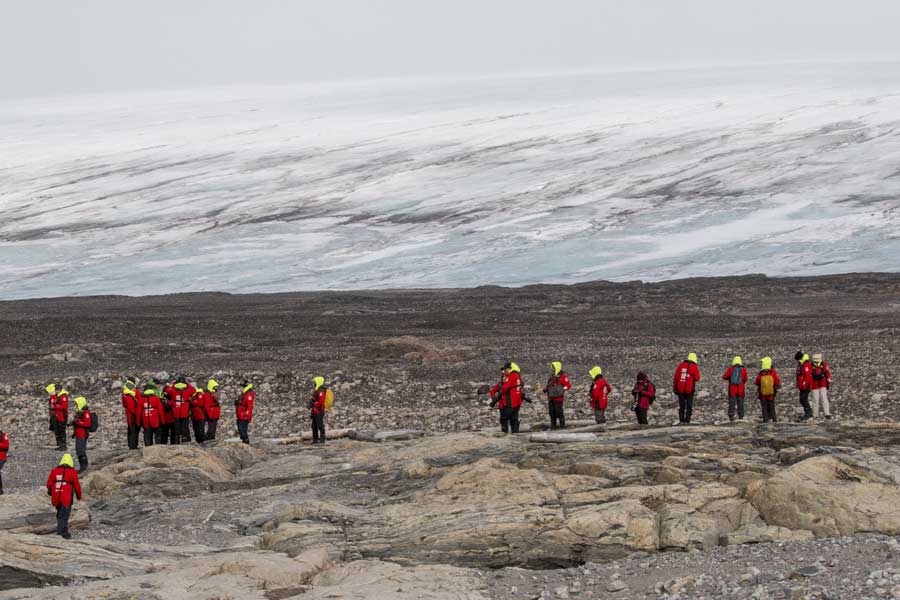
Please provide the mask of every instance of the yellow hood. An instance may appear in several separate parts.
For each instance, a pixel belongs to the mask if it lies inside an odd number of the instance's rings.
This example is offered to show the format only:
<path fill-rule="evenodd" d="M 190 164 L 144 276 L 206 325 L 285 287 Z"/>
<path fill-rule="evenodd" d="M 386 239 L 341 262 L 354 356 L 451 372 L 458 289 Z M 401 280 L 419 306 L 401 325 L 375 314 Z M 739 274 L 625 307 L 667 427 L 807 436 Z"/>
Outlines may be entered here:
<path fill-rule="evenodd" d="M 551 365 L 554 371 L 554 376 L 558 376 L 561 373 L 562 369 L 562 363 L 557 361 L 553 361 Z"/>
<path fill-rule="evenodd" d="M 687 361 L 692 362 L 696 364 L 698 360 L 696 353 L 692 352 L 690 353 L 689 353 L 687 357 Z"/>
<path fill-rule="evenodd" d="M 314 389 L 317 390 L 321 388 L 324 384 L 325 380 L 322 376 L 318 376 L 313 378 L 314 385 Z"/>
<path fill-rule="evenodd" d="M 520 370 L 519 366 L 515 363 L 510 363 L 510 368 L 508 369 L 512 372 L 520 373 Z"/>
<path fill-rule="evenodd" d="M 243 393 L 247 393 L 249 391 L 253 388 L 253 385 L 251 384 L 247 384 L 242 390 Z"/>
<path fill-rule="evenodd" d="M 771 370 L 773 361 L 771 357 L 765 357 L 761 359 L 761 366 L 763 370 Z"/>
<path fill-rule="evenodd" d="M 742 358 L 739 356 L 735 356 L 732 362 L 732 366 L 743 366 Z"/>
<path fill-rule="evenodd" d="M 61 457 L 59 464 L 59 466 L 64 466 L 72 468 L 74 467 L 72 456 L 68 452 Z"/>
<path fill-rule="evenodd" d="M 74 403 L 75 401 L 76 409 L 79 411 L 83 410 L 83 409 L 86 405 L 86 400 L 84 397 L 80 396 L 75 398 Z"/>
<path fill-rule="evenodd" d="M 596 379 L 598 376 L 602 375 L 602 368 L 598 366 L 594 366 L 591 370 L 590 368 L 589 375 L 590 375 L 592 379 Z"/>
<path fill-rule="evenodd" d="M 207 389 L 211 392 L 213 392 L 219 385 L 219 384 L 216 380 L 212 379 L 210 379 L 207 385 Z"/>
<path fill-rule="evenodd" d="M 50 383 L 52 384 L 49 384 L 44 388 L 47 394 L 53 395 L 56 391 L 56 387 L 55 384 Z"/>

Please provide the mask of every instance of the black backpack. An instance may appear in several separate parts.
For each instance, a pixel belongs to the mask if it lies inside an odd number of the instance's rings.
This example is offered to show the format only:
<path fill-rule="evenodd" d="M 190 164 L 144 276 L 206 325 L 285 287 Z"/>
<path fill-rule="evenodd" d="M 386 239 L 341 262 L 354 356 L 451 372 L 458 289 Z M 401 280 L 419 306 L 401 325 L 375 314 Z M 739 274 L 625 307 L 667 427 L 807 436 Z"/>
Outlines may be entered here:
<path fill-rule="evenodd" d="M 99 430 L 99 417 L 95 412 L 91 411 L 90 414 L 91 421 L 90 423 L 89 432 L 93 433 Z"/>

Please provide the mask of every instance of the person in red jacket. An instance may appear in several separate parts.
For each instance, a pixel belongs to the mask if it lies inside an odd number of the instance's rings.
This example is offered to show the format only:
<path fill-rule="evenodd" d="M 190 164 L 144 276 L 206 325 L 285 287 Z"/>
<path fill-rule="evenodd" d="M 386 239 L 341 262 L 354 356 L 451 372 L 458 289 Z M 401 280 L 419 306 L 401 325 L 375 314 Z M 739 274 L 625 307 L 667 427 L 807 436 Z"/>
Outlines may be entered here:
<path fill-rule="evenodd" d="M 73 420 L 74 436 L 76 443 L 76 454 L 79 461 L 79 466 L 78 473 L 81 474 L 89 467 L 89 462 L 87 454 L 87 445 L 90 434 L 90 430 L 92 419 L 91 412 L 84 397 L 79 396 L 75 398 L 76 412 Z"/>
<path fill-rule="evenodd" d="M 758 389 L 758 397 L 761 404 L 763 423 L 773 422 L 777 422 L 775 407 L 775 399 L 781 386 L 781 382 L 777 372 L 772 366 L 772 361 L 771 357 L 765 357 L 761 359 L 761 370 L 758 374 L 755 380 L 755 384 Z"/>
<path fill-rule="evenodd" d="M 127 429 L 127 444 L 129 449 L 138 449 L 140 429 L 140 407 L 136 389 L 137 385 L 134 378 L 128 377 L 123 385 L 121 401 L 124 411 Z"/>
<path fill-rule="evenodd" d="M 595 366 L 588 372 L 592 379 L 590 390 L 590 402 L 595 418 L 595 422 L 599 424 L 606 423 L 605 411 L 608 404 L 608 395 L 612 391 L 612 387 L 603 376 L 601 367 Z"/>
<path fill-rule="evenodd" d="M 818 418 L 819 414 L 824 414 L 826 419 L 831 419 L 829 398 L 828 394 L 831 383 L 831 374 L 827 362 L 824 362 L 823 357 L 821 353 L 815 353 L 812 358 L 811 377 L 811 388 L 812 410 L 813 418 Z"/>
<path fill-rule="evenodd" d="M 195 391 L 194 387 L 187 383 L 186 379 L 182 376 L 164 390 L 172 411 L 172 417 L 171 444 L 190 443 L 191 401 Z"/>
<path fill-rule="evenodd" d="M 68 523 L 75 496 L 78 500 L 82 500 L 82 492 L 78 476 L 74 468 L 71 455 L 67 453 L 62 456 L 58 467 L 51 470 L 46 483 L 47 492 L 51 499 L 52 505 L 56 508 L 57 518 L 57 529 L 56 533 L 66 539 L 71 538 L 68 528 Z"/>
<path fill-rule="evenodd" d="M 505 365 L 506 376 L 501 382 L 499 399 L 496 403 L 500 410 L 501 429 L 505 433 L 518 433 L 520 424 L 519 419 L 519 413 L 523 400 L 531 402 L 526 397 L 524 391 L 524 384 L 519 367 L 516 363 L 510 362 Z"/>
<path fill-rule="evenodd" d="M 198 387 L 194 391 L 190 401 L 190 416 L 195 440 L 198 444 L 202 444 L 206 439 L 206 426 L 207 418 L 206 409 L 207 403 L 206 394 L 203 389 Z"/>
<path fill-rule="evenodd" d="M 147 447 L 157 444 L 163 443 L 162 438 L 162 432 L 164 408 L 158 394 L 159 392 L 153 384 L 149 383 L 144 386 L 140 399 L 140 424 L 143 429 L 144 441 L 144 446 Z"/>
<path fill-rule="evenodd" d="M 503 433 L 509 433 L 509 418 L 508 411 L 504 410 L 506 405 L 502 396 L 502 389 L 509 372 L 509 362 L 500 369 L 500 373 L 498 383 L 491 387 L 489 392 L 491 399 L 490 408 L 497 407 L 499 413 L 501 429 Z M 502 406 L 497 405 L 503 402 Z"/>
<path fill-rule="evenodd" d="M 207 390 L 204 397 L 206 403 L 205 410 L 207 418 L 207 428 L 205 438 L 207 441 L 215 440 L 218 421 L 221 415 L 221 408 L 217 392 L 219 384 L 215 379 L 209 379 L 207 386 Z"/>
<path fill-rule="evenodd" d="M 175 427 L 174 404 L 172 400 L 174 393 L 174 381 L 171 381 L 164 386 L 161 391 L 159 387 L 162 383 L 154 379 L 154 383 L 156 384 L 157 394 L 163 409 L 161 416 L 160 435 L 160 443 L 166 445 L 175 443 Z"/>
<path fill-rule="evenodd" d="M 697 355 L 691 351 L 686 360 L 679 364 L 675 372 L 673 380 L 673 392 L 678 396 L 679 406 L 679 422 L 683 424 L 689 424 L 692 418 L 693 404 L 696 389 L 696 385 L 700 380 L 700 374 L 697 362 Z"/>
<path fill-rule="evenodd" d="M 318 376 L 313 379 L 314 385 L 314 389 L 308 403 L 310 411 L 310 418 L 313 438 L 312 444 L 325 444 L 325 401 L 327 390 L 325 386 L 325 378 Z"/>
<path fill-rule="evenodd" d="M 797 363 L 795 378 L 796 387 L 799 393 L 799 401 L 803 410 L 803 414 L 800 418 L 800 421 L 805 421 L 810 419 L 814 416 L 809 401 L 811 386 L 811 365 L 809 361 L 809 356 L 801 351 L 798 351 L 795 355 L 795 359 Z"/>
<path fill-rule="evenodd" d="M 50 394 L 50 408 L 52 421 L 57 444 L 57 450 L 67 450 L 67 429 L 68 417 L 69 395 L 68 391 L 64 389 L 56 392 L 55 385 L 51 384 L 45 388 Z"/>
<path fill-rule="evenodd" d="M 55 434 L 56 430 L 56 418 L 54 410 L 54 405 L 56 402 L 56 395 L 57 388 L 54 383 L 49 383 L 44 389 L 48 396 L 49 431 Z"/>
<path fill-rule="evenodd" d="M 744 419 L 745 413 L 745 385 L 748 377 L 740 356 L 735 356 L 732 362 L 732 366 L 723 374 L 722 379 L 728 382 L 728 416 L 730 421 L 734 421 L 736 412 L 739 419 Z"/>
<path fill-rule="evenodd" d="M 242 394 L 240 399 L 235 402 L 236 410 L 236 418 L 237 426 L 240 438 L 243 443 L 249 444 L 249 425 L 252 420 L 255 397 L 253 390 L 253 385 L 248 380 L 244 380 L 242 386 Z"/>
<path fill-rule="evenodd" d="M 547 396 L 551 430 L 565 429 L 564 402 L 565 393 L 572 387 L 566 373 L 562 369 L 562 362 L 555 361 L 551 363 L 552 373 L 543 391 Z"/>
<path fill-rule="evenodd" d="M 644 372 L 638 372 L 635 385 L 632 390 L 633 402 L 632 409 L 636 414 L 638 425 L 648 425 L 648 415 L 649 409 L 655 399 L 655 386 Z"/>
<path fill-rule="evenodd" d="M 0 495 L 3 495 L 4 491 L 3 492 L 2 470 L 7 460 L 7 453 L 9 452 L 10 446 L 9 438 L 5 432 L 0 431 Z"/>

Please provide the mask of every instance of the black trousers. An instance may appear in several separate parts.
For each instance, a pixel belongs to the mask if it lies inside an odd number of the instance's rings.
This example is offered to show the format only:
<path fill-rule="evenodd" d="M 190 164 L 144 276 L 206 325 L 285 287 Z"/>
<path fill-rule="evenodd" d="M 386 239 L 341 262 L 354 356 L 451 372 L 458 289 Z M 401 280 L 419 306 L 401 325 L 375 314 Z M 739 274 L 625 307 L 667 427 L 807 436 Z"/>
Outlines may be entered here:
<path fill-rule="evenodd" d="M 71 512 L 71 507 L 58 506 L 56 510 L 57 522 L 57 529 L 56 531 L 57 535 L 65 536 L 69 536 L 68 525 L 69 519 Z"/>
<path fill-rule="evenodd" d="M 634 409 L 636 414 L 638 424 L 643 425 L 648 424 L 648 409 L 643 409 L 638 407 Z"/>
<path fill-rule="evenodd" d="M 689 423 L 691 422 L 693 407 L 694 393 L 688 394 L 678 394 L 679 404 L 679 421 L 682 423 Z"/>
<path fill-rule="evenodd" d="M 237 420 L 237 427 L 241 441 L 246 444 L 249 444 L 249 421 L 245 420 Z"/>
<path fill-rule="evenodd" d="M 775 407 L 775 398 L 773 397 L 768 399 L 760 398 L 763 422 L 777 422 Z"/>
<path fill-rule="evenodd" d="M 81 438 L 75 437 L 76 455 L 79 462 L 79 472 L 86 470 L 88 468 L 89 464 L 87 453 L 88 438 Z"/>
<path fill-rule="evenodd" d="M 799 390 L 799 400 L 804 412 L 804 418 L 808 419 L 813 417 L 812 408 L 809 401 L 810 394 L 810 390 Z"/>
<path fill-rule="evenodd" d="M 563 404 L 562 402 L 548 401 L 548 410 L 550 418 L 550 424 L 551 430 L 560 429 L 565 429 L 565 420 Z"/>
<path fill-rule="evenodd" d="M 207 422 L 207 429 L 205 437 L 205 440 L 214 440 L 216 436 L 217 427 L 218 419 L 209 419 Z"/>
<path fill-rule="evenodd" d="M 728 416 L 730 420 L 733 420 L 736 413 L 739 418 L 743 419 L 745 415 L 745 396 L 729 396 L 728 401 Z"/>
<path fill-rule="evenodd" d="M 176 418 L 176 419 L 173 425 L 172 436 L 172 444 L 182 444 L 191 442 L 190 431 L 190 417 L 185 417 L 183 418 Z"/>
<path fill-rule="evenodd" d="M 325 424 L 324 413 L 320 414 L 310 412 L 310 417 L 313 440 L 314 443 L 321 441 L 323 444 L 325 440 Z"/>
<path fill-rule="evenodd" d="M 594 412 L 595 422 L 598 424 L 602 424 L 606 423 L 605 410 L 595 409 Z"/>
<path fill-rule="evenodd" d="M 504 407 L 504 408 L 500 409 L 500 419 L 501 429 L 503 433 L 519 433 L 519 408 Z"/>
<path fill-rule="evenodd" d="M 162 427 L 153 428 L 149 428 L 145 427 L 143 430 L 144 440 L 144 446 L 147 447 L 151 446 L 155 444 L 162 444 Z"/>
<path fill-rule="evenodd" d="M 6 461 L 4 460 L 0 460 L 0 495 L 3 495 L 4 491 L 3 490 L 2 472 L 3 466 L 4 466 Z"/>
<path fill-rule="evenodd" d="M 66 422 L 54 421 L 54 429 L 55 437 L 58 449 L 62 449 L 67 448 L 67 426 Z"/>
<path fill-rule="evenodd" d="M 193 427 L 194 438 L 197 443 L 203 443 L 206 439 L 205 426 L 206 428 L 206 420 L 193 420 L 192 418 L 191 422 Z"/>
<path fill-rule="evenodd" d="M 127 443 L 129 449 L 136 449 L 138 448 L 140 432 L 140 426 L 136 424 L 127 425 Z"/>

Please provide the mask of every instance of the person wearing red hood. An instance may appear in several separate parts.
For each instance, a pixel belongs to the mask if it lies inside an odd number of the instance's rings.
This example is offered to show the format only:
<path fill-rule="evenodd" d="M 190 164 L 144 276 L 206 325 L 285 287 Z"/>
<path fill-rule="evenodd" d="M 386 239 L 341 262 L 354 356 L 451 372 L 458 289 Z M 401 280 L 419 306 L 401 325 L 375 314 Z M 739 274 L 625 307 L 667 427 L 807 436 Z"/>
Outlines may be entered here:
<path fill-rule="evenodd" d="M 139 443 L 140 425 L 140 404 L 137 394 L 137 385 L 134 378 L 128 377 L 123 385 L 121 401 L 124 411 L 127 429 L 127 442 L 128 448 L 133 450 L 138 448 Z"/>
<path fill-rule="evenodd" d="M 235 401 L 237 427 L 241 441 L 245 444 L 249 444 L 249 426 L 252 420 L 255 400 L 255 396 L 252 383 L 245 379 L 242 385 L 242 394 L 239 400 Z"/>
<path fill-rule="evenodd" d="M 9 452 L 10 446 L 9 438 L 5 432 L 0 431 L 0 495 L 3 495 L 4 491 L 3 492 L 2 470 L 7 460 L 7 453 Z"/>
<path fill-rule="evenodd" d="M 82 491 L 77 472 L 75 471 L 71 455 L 67 453 L 62 456 L 58 467 L 51 470 L 46 483 L 46 488 L 52 504 L 56 508 L 57 518 L 57 528 L 56 533 L 66 539 L 71 539 L 68 527 L 68 523 L 75 496 L 78 500 L 82 500 Z"/>
<path fill-rule="evenodd" d="M 183 376 L 178 378 L 175 382 L 166 388 L 166 396 L 170 403 L 172 408 L 172 444 L 190 443 L 191 400 L 195 391 L 194 387 L 187 383 L 186 379 Z"/>
<path fill-rule="evenodd" d="M 679 403 L 679 422 L 682 424 L 690 424 L 692 416 L 694 397 L 696 390 L 696 385 L 701 379 L 697 363 L 698 359 L 696 353 L 690 352 L 687 359 L 680 363 L 675 372 L 673 380 L 673 392 L 677 395 Z"/>
<path fill-rule="evenodd" d="M 547 397 L 551 430 L 560 429 L 565 429 L 564 401 L 565 393 L 572 388 L 566 373 L 562 369 L 562 363 L 557 361 L 551 362 L 552 374 L 543 390 Z"/>

